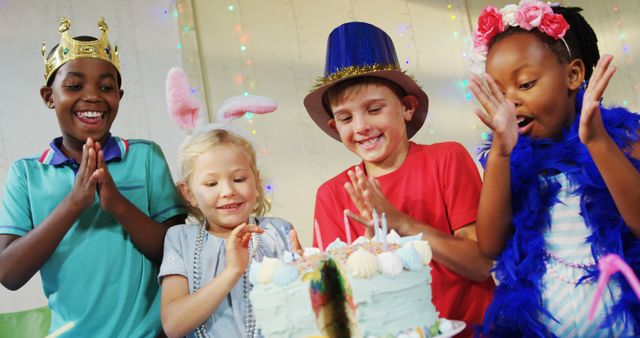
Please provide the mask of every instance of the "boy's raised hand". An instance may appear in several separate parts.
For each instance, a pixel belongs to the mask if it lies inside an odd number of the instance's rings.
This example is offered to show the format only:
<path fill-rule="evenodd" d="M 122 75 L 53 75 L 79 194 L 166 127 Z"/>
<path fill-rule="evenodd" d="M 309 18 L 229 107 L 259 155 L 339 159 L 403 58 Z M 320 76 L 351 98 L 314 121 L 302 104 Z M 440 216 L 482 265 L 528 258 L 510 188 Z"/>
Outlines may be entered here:
<path fill-rule="evenodd" d="M 372 207 L 368 205 L 363 195 L 364 191 L 363 188 L 366 184 L 366 177 L 363 175 L 357 175 L 362 171 L 356 166 L 355 171 L 349 170 L 347 173 L 350 179 L 350 182 L 345 183 L 344 187 L 356 207 L 358 211 L 358 214 L 354 213 L 350 210 L 346 209 L 344 211 L 348 217 L 365 226 L 365 236 L 370 239 L 373 235 L 373 230 Z"/>
<path fill-rule="evenodd" d="M 264 229 L 260 228 L 258 225 L 248 224 L 246 222 L 235 227 L 228 236 L 225 243 L 226 247 L 227 268 L 232 270 L 237 274 L 243 274 L 249 262 L 248 248 L 249 242 L 253 233 L 263 233 Z"/>
<path fill-rule="evenodd" d="M 492 149 L 498 152 L 498 155 L 509 156 L 518 140 L 518 128 L 516 114 L 515 105 L 507 99 L 493 79 L 489 74 L 485 74 L 486 82 L 486 86 L 478 76 L 471 74 L 469 86 L 477 100 L 480 102 L 484 109 L 484 111 L 477 109 L 474 112 L 483 123 L 493 131 L 493 138 Z"/>
<path fill-rule="evenodd" d="M 76 175 L 76 179 L 69 196 L 73 203 L 73 205 L 77 205 L 83 210 L 89 207 L 93 204 L 97 186 L 98 178 L 95 174 L 96 170 L 96 158 L 97 154 L 94 147 L 94 141 L 90 138 L 89 138 L 83 148 L 80 166 Z"/>
<path fill-rule="evenodd" d="M 348 172 L 352 183 L 346 183 L 345 188 L 361 214 L 355 214 L 349 210 L 345 210 L 346 215 L 350 218 L 366 226 L 366 231 L 365 235 L 370 238 L 373 234 L 373 210 L 375 209 L 379 217 L 385 213 L 390 230 L 395 229 L 402 234 L 404 232 L 398 228 L 404 222 L 404 218 L 409 216 L 394 207 L 385 195 L 380 186 L 378 180 L 374 177 L 367 177 L 358 166 L 354 172 Z"/>
<path fill-rule="evenodd" d="M 589 84 L 584 94 L 581 114 L 580 118 L 579 137 L 583 144 L 587 144 L 591 142 L 602 138 L 608 135 L 604 126 L 601 115 L 600 106 L 600 101 L 607 87 L 610 80 L 616 71 L 616 67 L 612 66 L 611 63 L 613 56 L 604 54 L 597 64 L 589 80 Z"/>

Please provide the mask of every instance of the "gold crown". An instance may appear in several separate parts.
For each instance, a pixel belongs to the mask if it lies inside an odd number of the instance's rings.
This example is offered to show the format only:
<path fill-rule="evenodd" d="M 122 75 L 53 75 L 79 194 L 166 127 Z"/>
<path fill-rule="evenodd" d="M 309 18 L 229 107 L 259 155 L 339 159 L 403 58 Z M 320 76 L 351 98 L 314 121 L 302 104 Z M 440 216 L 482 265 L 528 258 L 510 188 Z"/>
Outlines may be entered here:
<path fill-rule="evenodd" d="M 81 58 L 95 58 L 104 60 L 114 65 L 118 72 L 120 72 L 120 65 L 117 45 L 112 48 L 108 38 L 108 27 L 102 16 L 97 23 L 102 35 L 97 40 L 91 41 L 83 41 L 77 40 L 69 36 L 68 31 L 71 25 L 71 21 L 68 18 L 62 17 L 59 27 L 59 31 L 61 35 L 61 40 L 56 50 L 48 60 L 47 57 L 45 42 L 42 40 L 42 54 L 45 67 L 45 84 L 49 81 L 50 76 L 61 66 L 69 61 Z"/>

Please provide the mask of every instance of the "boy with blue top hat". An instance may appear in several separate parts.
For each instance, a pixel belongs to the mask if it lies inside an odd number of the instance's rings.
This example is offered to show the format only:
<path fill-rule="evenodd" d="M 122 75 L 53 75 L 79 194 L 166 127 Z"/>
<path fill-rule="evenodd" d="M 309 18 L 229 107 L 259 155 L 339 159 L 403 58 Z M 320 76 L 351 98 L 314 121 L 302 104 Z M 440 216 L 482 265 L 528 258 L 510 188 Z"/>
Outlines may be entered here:
<path fill-rule="evenodd" d="M 50 332 L 70 337 L 156 337 L 161 331 L 159 312 L 159 289 L 155 278 L 162 255 L 163 240 L 168 227 L 183 222 L 186 212 L 178 196 L 162 151 L 155 143 L 143 140 L 128 140 L 110 135 L 110 128 L 116 116 L 122 96 L 120 66 L 117 47 L 112 47 L 107 37 L 108 27 L 101 17 L 98 24 L 102 34 L 98 39 L 86 36 L 73 38 L 68 35 L 70 20 L 63 18 L 60 25 L 61 41 L 48 57 L 44 45 L 42 50 L 45 66 L 45 85 L 40 89 L 45 106 L 55 110 L 62 136 L 54 139 L 40 156 L 24 158 L 13 163 L 6 178 L 0 211 L 0 280 L 5 287 L 15 290 L 21 287 L 39 270 L 52 315 Z"/>
<path fill-rule="evenodd" d="M 400 68 L 393 43 L 385 32 L 371 24 L 360 22 L 348 22 L 334 29 L 328 39 L 325 74 L 304 100 L 305 107 L 316 124 L 331 137 L 342 142 L 346 148 L 361 158 L 361 163 L 344 171 L 320 186 L 316 194 L 315 219 L 319 225 L 319 238 L 314 237 L 314 244 L 330 243 L 338 237 L 343 241 L 363 235 L 371 237 L 374 214 L 385 214 L 390 228 L 403 236 L 420 234 L 430 243 L 434 258 L 431 262 L 433 301 L 442 318 L 466 321 L 467 327 L 462 336 L 471 336 L 473 326 L 481 322 L 486 306 L 490 303 L 494 286 L 490 273 L 492 262 L 481 253 L 477 244 L 475 225 L 481 182 L 476 166 L 464 147 L 453 141 L 422 146 L 410 141 L 424 123 L 428 109 L 428 97 L 415 81 Z M 351 227 L 342 226 L 345 213 L 354 223 Z"/>

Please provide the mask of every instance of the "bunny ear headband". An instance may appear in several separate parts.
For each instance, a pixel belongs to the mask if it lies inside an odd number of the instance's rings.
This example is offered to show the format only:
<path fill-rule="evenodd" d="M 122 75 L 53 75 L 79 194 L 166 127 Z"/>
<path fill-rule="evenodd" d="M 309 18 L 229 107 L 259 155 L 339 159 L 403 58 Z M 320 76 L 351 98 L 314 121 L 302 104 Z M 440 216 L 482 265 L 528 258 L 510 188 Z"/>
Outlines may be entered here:
<path fill-rule="evenodd" d="M 208 125 L 202 116 L 200 116 L 201 104 L 192 94 L 186 73 L 181 68 L 175 67 L 168 71 L 166 82 L 166 101 L 169 113 L 175 123 L 180 127 L 188 131 L 192 136 L 204 132 L 216 129 L 223 129 L 240 135 L 244 137 L 240 131 L 230 125 L 229 121 L 242 117 L 246 112 L 251 112 L 255 114 L 265 114 L 275 111 L 277 107 L 277 103 L 272 99 L 267 97 L 250 95 L 242 95 L 231 97 L 224 101 L 219 108 L 216 114 L 216 121 Z"/>

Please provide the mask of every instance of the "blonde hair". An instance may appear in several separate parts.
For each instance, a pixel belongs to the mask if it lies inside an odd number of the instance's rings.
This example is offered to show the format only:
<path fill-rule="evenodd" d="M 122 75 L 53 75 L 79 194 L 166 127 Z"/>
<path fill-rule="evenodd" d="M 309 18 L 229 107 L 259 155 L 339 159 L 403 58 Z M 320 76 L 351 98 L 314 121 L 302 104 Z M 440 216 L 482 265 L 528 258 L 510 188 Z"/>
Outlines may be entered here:
<path fill-rule="evenodd" d="M 271 206 L 270 202 L 266 198 L 263 186 L 263 181 L 257 168 L 256 157 L 255 151 L 251 143 L 243 137 L 223 129 L 216 129 L 205 132 L 199 133 L 181 145 L 178 155 L 178 164 L 181 175 L 178 184 L 184 184 L 189 185 L 189 181 L 194 171 L 196 159 L 202 154 L 217 146 L 233 146 L 242 151 L 248 156 L 251 170 L 256 179 L 256 188 L 258 195 L 256 199 L 256 204 L 252 212 L 257 216 L 261 216 L 268 212 Z M 181 195 L 189 212 L 200 221 L 204 221 L 204 216 L 200 210 L 194 207 Z"/>

